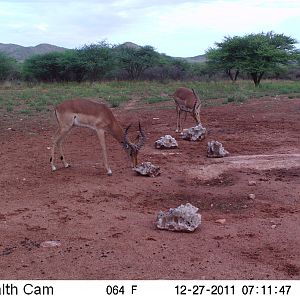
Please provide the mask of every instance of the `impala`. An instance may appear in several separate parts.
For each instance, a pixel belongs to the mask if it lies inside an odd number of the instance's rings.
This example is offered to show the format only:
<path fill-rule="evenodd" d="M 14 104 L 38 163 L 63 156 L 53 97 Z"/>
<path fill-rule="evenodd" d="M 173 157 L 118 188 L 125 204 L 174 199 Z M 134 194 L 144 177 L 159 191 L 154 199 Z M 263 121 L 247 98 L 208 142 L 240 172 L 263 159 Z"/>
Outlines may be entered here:
<path fill-rule="evenodd" d="M 173 95 L 173 98 L 176 104 L 177 120 L 176 132 L 182 131 L 181 120 L 181 111 L 184 111 L 186 113 L 191 113 L 197 124 L 197 125 L 201 125 L 200 116 L 201 101 L 200 100 L 194 89 L 190 89 L 183 87 L 179 87 Z"/>
<path fill-rule="evenodd" d="M 145 135 L 139 123 L 139 138 L 137 144 L 132 143 L 129 141 L 127 136 L 130 125 L 124 131 L 114 116 L 111 110 L 105 105 L 94 100 L 78 99 L 74 99 L 70 100 L 67 100 L 60 104 L 55 109 L 55 113 L 58 124 L 58 129 L 55 135 L 50 160 L 52 171 L 57 170 L 54 163 L 55 151 L 56 146 L 58 147 L 61 160 L 65 168 L 70 166 L 66 161 L 63 152 L 62 145 L 66 136 L 74 126 L 88 127 L 96 131 L 98 138 L 99 138 L 103 153 L 104 165 L 108 175 L 112 175 L 112 172 L 109 166 L 107 158 L 107 153 L 105 139 L 105 132 L 110 133 L 123 147 L 131 159 L 132 165 L 134 168 L 137 164 L 137 156 L 139 151 L 144 144 L 145 140 Z"/>

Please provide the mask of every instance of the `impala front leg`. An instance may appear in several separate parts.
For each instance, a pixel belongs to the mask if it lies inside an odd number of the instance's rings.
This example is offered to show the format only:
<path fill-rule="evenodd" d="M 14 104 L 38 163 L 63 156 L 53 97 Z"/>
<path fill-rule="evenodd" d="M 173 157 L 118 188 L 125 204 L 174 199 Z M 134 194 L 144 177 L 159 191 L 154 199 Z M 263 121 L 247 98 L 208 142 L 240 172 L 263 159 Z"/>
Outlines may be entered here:
<path fill-rule="evenodd" d="M 105 138 L 105 132 L 101 129 L 97 129 L 97 134 L 100 141 L 101 146 L 103 154 L 104 165 L 107 171 L 107 175 L 110 176 L 112 175 L 112 172 L 108 164 L 107 154 Z"/>
<path fill-rule="evenodd" d="M 180 114 L 181 116 L 181 111 L 179 107 L 177 105 L 176 109 L 177 115 L 177 121 L 176 132 L 180 132 L 181 125 Z"/>

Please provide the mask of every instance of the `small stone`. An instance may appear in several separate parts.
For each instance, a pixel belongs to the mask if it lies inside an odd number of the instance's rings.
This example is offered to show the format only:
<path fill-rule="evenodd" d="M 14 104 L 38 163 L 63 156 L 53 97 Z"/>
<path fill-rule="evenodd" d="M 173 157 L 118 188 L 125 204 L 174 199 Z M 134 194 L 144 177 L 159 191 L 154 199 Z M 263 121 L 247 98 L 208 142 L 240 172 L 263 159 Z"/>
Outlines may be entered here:
<path fill-rule="evenodd" d="M 226 219 L 219 219 L 214 222 L 220 224 L 224 225 L 226 223 Z"/>
<path fill-rule="evenodd" d="M 256 198 L 255 194 L 249 194 L 248 197 L 250 200 L 254 200 Z"/>
<path fill-rule="evenodd" d="M 253 180 L 249 180 L 248 183 L 249 186 L 256 186 L 256 181 Z"/>
<path fill-rule="evenodd" d="M 41 243 L 40 246 L 46 248 L 52 247 L 56 247 L 61 246 L 61 243 L 58 241 L 45 241 Z"/>
<path fill-rule="evenodd" d="M 270 228 L 274 229 L 278 226 L 275 224 L 274 224 L 270 226 L 272 227 Z"/>

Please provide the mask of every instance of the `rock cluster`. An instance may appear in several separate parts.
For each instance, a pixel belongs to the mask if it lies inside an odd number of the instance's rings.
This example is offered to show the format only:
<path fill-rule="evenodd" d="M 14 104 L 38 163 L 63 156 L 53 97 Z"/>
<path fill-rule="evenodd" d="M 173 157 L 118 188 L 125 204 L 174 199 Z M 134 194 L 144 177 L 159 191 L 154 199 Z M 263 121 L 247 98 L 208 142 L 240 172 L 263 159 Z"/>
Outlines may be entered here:
<path fill-rule="evenodd" d="M 229 152 L 225 150 L 221 143 L 217 141 L 209 141 L 208 144 L 207 157 L 214 158 L 219 158 L 224 157 L 229 155 Z"/>
<path fill-rule="evenodd" d="M 157 216 L 156 223 L 157 228 L 162 229 L 173 231 L 193 232 L 201 223 L 201 215 L 197 213 L 198 209 L 189 203 L 185 205 L 181 205 L 176 208 L 170 208 L 169 211 L 165 212 L 160 211 Z"/>
<path fill-rule="evenodd" d="M 181 137 L 185 140 L 195 141 L 202 140 L 206 137 L 207 132 L 206 128 L 202 127 L 202 125 L 198 124 L 200 125 L 186 129 L 185 128 L 181 134 Z"/>
<path fill-rule="evenodd" d="M 133 169 L 137 172 L 137 173 L 144 176 L 155 177 L 160 175 L 160 167 L 158 166 L 153 165 L 151 162 L 144 162 L 142 163 Z"/>
<path fill-rule="evenodd" d="M 166 135 L 162 137 L 159 140 L 155 141 L 155 148 L 160 149 L 171 149 L 178 148 L 178 144 L 175 138 L 174 138 L 170 135 Z"/>

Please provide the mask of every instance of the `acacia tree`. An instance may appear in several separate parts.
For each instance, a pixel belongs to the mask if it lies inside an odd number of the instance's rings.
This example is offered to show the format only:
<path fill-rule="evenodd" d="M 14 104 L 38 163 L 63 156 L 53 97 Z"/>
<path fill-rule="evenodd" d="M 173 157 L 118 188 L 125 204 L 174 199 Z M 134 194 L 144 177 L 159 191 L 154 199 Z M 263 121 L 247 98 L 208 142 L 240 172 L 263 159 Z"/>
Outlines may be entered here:
<path fill-rule="evenodd" d="M 152 46 L 136 47 L 129 47 L 125 46 L 117 48 L 117 54 L 119 66 L 127 72 L 131 80 L 139 79 L 144 72 L 151 67 L 155 66 L 155 65 L 159 60 L 159 55 Z"/>
<path fill-rule="evenodd" d="M 241 69 L 250 75 L 254 82 L 255 86 L 258 86 L 264 74 L 269 71 L 276 69 L 280 66 L 286 65 L 291 61 L 296 59 L 297 53 L 295 49 L 296 40 L 288 36 L 281 34 L 276 34 L 272 32 L 266 33 L 250 34 L 240 37 L 226 37 L 222 43 L 216 43 L 217 49 L 208 49 L 207 54 L 210 64 L 220 69 L 221 68 L 225 70 L 230 77 L 232 68 L 236 70 L 235 76 L 231 78 L 236 78 Z"/>
<path fill-rule="evenodd" d="M 243 43 L 243 38 L 236 36 L 234 37 L 225 37 L 223 42 L 219 43 L 215 43 L 216 48 L 210 48 L 206 53 L 208 61 L 208 65 L 211 70 L 216 71 L 223 70 L 229 76 L 232 81 L 236 81 L 240 72 L 241 66 L 241 59 L 242 61 L 240 50 Z"/>

